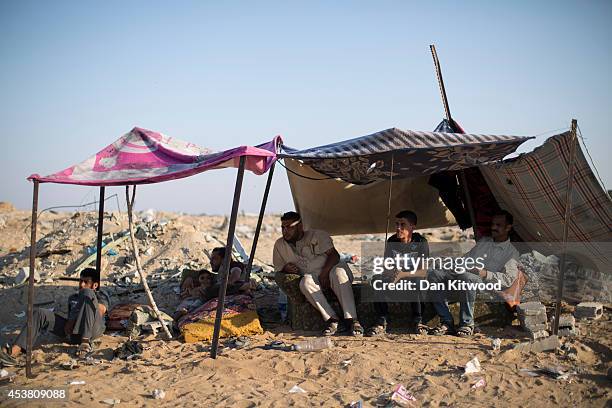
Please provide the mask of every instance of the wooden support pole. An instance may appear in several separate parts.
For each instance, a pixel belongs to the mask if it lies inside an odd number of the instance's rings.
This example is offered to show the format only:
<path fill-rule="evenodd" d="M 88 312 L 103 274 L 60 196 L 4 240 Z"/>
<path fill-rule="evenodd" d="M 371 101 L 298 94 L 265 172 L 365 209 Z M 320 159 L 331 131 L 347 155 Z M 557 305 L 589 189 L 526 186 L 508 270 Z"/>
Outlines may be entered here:
<path fill-rule="evenodd" d="M 431 44 L 430 48 L 434 62 L 435 69 L 441 94 L 442 100 L 444 106 L 446 118 L 448 121 L 450 126 L 453 126 L 449 105 L 443 79 L 440 65 L 436 50 L 435 45 Z"/>
<path fill-rule="evenodd" d="M 435 46 L 433 43 L 430 47 L 435 68 L 440 91 L 447 121 L 453 130 L 456 131 L 451 114 L 447 96 L 442 75 L 440 64 Z M 467 209 L 471 221 L 475 239 L 478 240 L 476 223 L 475 213 L 473 209 L 471 197 L 467 185 L 467 180 L 463 169 L 459 173 L 459 186 L 463 192 Z"/>
<path fill-rule="evenodd" d="M 163 330 L 168 340 L 172 339 L 172 336 L 167 327 L 156 304 L 146 279 L 146 276 L 142 268 L 133 225 L 133 207 L 136 190 L 136 186 L 134 185 L 131 199 L 130 200 L 129 186 L 126 186 L 126 196 L 128 215 L 128 219 L 129 229 L 136 266 L 145 292 L 147 296 L 149 303 L 162 327 Z"/>
<path fill-rule="evenodd" d="M 105 192 L 105 187 L 101 185 L 100 189 L 99 208 L 97 232 L 96 269 L 97 279 L 99 283 L 102 271 L 102 248 L 103 234 L 104 214 Z"/>
<path fill-rule="evenodd" d="M 577 120 L 573 118 L 571 125 L 571 142 L 569 155 L 567 187 L 565 203 L 564 223 L 562 243 L 562 250 L 560 260 L 560 273 L 558 279 L 558 286 L 557 299 L 555 307 L 555 318 L 553 328 L 553 334 L 558 334 L 562 297 L 563 299 L 564 279 L 566 268 L 566 256 L 568 235 L 571 222 L 572 196 L 574 180 L 575 162 L 576 150 L 578 145 L 577 136 Z"/>
<path fill-rule="evenodd" d="M 246 278 L 247 282 L 249 281 L 252 267 L 254 260 L 255 255 L 259 237 L 267 203 L 269 193 L 274 172 L 275 164 L 273 164 L 270 168 L 268 173 L 268 177 L 266 185 L 258 219 L 252 245 L 248 262 L 246 269 Z"/>
<path fill-rule="evenodd" d="M 211 348 L 211 357 L 216 360 L 220 333 L 225 297 L 229 275 L 229 270 L 233 245 L 234 235 L 240 198 L 244 173 L 245 167 L 245 156 L 241 156 L 240 159 L 234 194 L 229 226 L 225 254 L 220 275 L 221 282 L 218 299 L 212 343 Z"/>
<path fill-rule="evenodd" d="M 33 378 L 31 366 L 33 341 L 33 314 L 35 266 L 37 235 L 38 198 L 39 190 L 39 182 L 35 180 L 33 183 L 33 200 L 32 207 L 31 228 L 30 265 L 28 287 L 27 323 L 27 327 L 26 340 L 27 344 L 26 355 L 26 378 Z"/>

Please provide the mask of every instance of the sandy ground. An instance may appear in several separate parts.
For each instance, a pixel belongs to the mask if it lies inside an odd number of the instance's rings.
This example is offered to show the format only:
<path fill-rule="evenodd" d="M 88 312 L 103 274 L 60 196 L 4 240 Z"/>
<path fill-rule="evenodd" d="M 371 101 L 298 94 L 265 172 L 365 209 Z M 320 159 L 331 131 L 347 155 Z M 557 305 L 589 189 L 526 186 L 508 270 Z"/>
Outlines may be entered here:
<path fill-rule="evenodd" d="M 380 339 L 335 336 L 333 349 L 310 353 L 265 350 L 261 347 L 273 339 L 292 343 L 315 333 L 292 333 L 287 326 L 267 325 L 265 334 L 251 338 L 251 345 L 241 350 L 224 349 L 216 360 L 209 358 L 209 344 L 185 344 L 177 340 L 167 342 L 151 336 L 141 340 L 146 349 L 141 359 L 129 361 L 112 360 L 112 350 L 125 341 L 126 337 L 105 335 L 93 358 L 99 361 L 91 365 L 81 364 L 71 370 L 62 369 L 62 364 L 70 360 L 73 347 L 65 344 L 53 344 L 50 336 L 34 354 L 34 379 L 26 379 L 24 368 L 8 368 L 17 375 L 13 383 L 0 385 L 2 392 L 17 388 L 68 388 L 69 402 L 54 402 L 51 406 L 109 406 L 104 399 L 120 400 L 119 406 L 230 406 L 234 407 L 345 406 L 360 399 L 364 406 L 385 406 L 395 384 L 403 384 L 415 397 L 414 406 L 518 406 L 610 406 L 611 381 L 607 374 L 612 365 L 612 336 L 609 309 L 601 320 L 580 323 L 581 336 L 562 340 L 573 355 L 563 351 L 523 355 L 511 350 L 513 344 L 526 339 L 517 326 L 504 328 L 480 327 L 474 338 L 417 336 L 395 331 Z M 63 311 L 65 299 L 77 283 L 59 280 L 72 265 L 84 256 L 81 249 L 95 241 L 95 214 L 81 214 L 76 222 L 73 213 L 47 213 L 41 217 L 40 236 L 56 237 L 47 247 L 70 248 L 70 253 L 38 259 L 42 280 L 37 286 L 37 302 L 53 302 L 44 306 Z M 146 257 L 147 273 L 168 276 L 181 264 L 190 263 L 205 267 L 207 260 L 198 247 L 212 249 L 223 236 L 223 217 L 156 214 L 158 220 L 162 217 L 170 221 L 156 237 L 144 240 L 141 245 L 153 248 Z M 27 265 L 29 213 L 0 205 L 0 302 L 0 339 L 4 342 L 14 338 L 18 327 L 24 324 L 25 297 L 23 287 L 14 287 L 13 280 L 19 268 Z M 277 216 L 268 216 L 256 256 L 259 264 L 270 263 L 272 244 L 279 234 Z M 106 287 L 117 289 L 113 278 L 132 271 L 122 249 L 117 257 L 109 260 L 105 268 Z M 563 381 L 544 376 L 530 376 L 528 371 L 542 366 L 560 366 L 575 373 Z M 161 307 L 167 310 L 177 303 L 172 289 L 179 283 L 175 280 L 157 288 L 155 294 Z M 340 237 L 335 239 L 338 251 L 359 254 L 363 237 Z M 237 223 L 243 227 L 241 239 L 248 251 L 250 244 L 249 230 L 254 228 L 256 217 L 242 216 Z M 11 400 L 0 396 L 0 406 L 48 406 L 49 402 Z M 464 365 L 475 356 L 483 366 L 480 373 L 462 376 Z M 467 239 L 459 231 L 448 229 L 431 233 L 430 241 L 449 234 L 455 239 Z M 108 229 L 122 230 L 126 225 L 118 215 L 107 222 Z M 502 339 L 501 351 L 493 351 L 490 344 L 493 337 Z M 164 390 L 165 399 L 155 400 L 151 395 L 155 389 Z M 54 234 L 65 228 L 69 237 L 60 245 L 61 239 Z M 482 378 L 487 382 L 484 387 L 473 389 L 472 385 Z M 294 384 L 300 386 L 306 393 L 289 393 Z M 141 295 L 121 297 L 121 300 L 142 299 Z M 85 381 L 85 385 L 67 385 L 71 381 Z M 78 234 L 70 233 L 70 228 L 81 228 Z"/>

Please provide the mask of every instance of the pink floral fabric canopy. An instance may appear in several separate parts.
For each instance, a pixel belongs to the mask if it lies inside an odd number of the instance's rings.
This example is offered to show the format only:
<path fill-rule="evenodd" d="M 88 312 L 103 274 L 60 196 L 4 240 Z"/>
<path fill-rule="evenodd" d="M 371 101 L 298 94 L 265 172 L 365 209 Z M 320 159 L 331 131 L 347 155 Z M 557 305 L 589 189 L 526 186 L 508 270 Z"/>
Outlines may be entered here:
<path fill-rule="evenodd" d="M 32 175 L 27 179 L 42 182 L 96 186 L 111 186 L 154 183 L 187 177 L 207 170 L 239 166 L 240 156 L 246 156 L 245 169 L 259 175 L 265 173 L 276 159 L 276 151 L 282 140 L 279 135 L 269 142 L 254 146 L 242 146 L 219 152 L 214 152 L 208 149 L 146 129 L 136 127 L 129 132 L 96 154 L 82 162 L 50 175 L 44 177 L 37 174 Z"/>

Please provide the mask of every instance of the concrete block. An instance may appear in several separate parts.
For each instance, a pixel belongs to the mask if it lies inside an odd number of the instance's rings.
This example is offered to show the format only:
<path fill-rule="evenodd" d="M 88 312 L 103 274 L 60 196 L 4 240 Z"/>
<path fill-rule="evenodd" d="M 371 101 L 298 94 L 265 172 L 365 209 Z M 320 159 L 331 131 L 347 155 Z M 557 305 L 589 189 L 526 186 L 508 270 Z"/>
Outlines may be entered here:
<path fill-rule="evenodd" d="M 546 308 L 542 303 L 538 302 L 528 302 L 517 305 L 517 312 L 519 316 L 530 316 L 539 315 L 543 314 L 546 315 Z"/>
<path fill-rule="evenodd" d="M 549 324 L 547 323 L 541 323 L 537 324 L 534 324 L 526 326 L 523 326 L 522 324 L 522 328 L 527 331 L 532 331 L 548 330 L 549 328 Z"/>
<path fill-rule="evenodd" d="M 558 333 L 559 336 L 566 337 L 571 337 L 578 336 L 580 333 L 577 327 L 568 328 L 561 328 L 560 326 Z"/>
<path fill-rule="evenodd" d="M 547 351 L 553 351 L 561 346 L 558 336 L 554 335 L 543 339 L 532 342 L 525 342 L 514 345 L 514 349 L 523 352 L 532 352 L 537 353 Z"/>
<path fill-rule="evenodd" d="M 549 337 L 549 335 L 548 331 L 545 330 L 531 331 L 528 330 L 527 332 L 531 340 L 536 340 L 544 338 Z"/>
<path fill-rule="evenodd" d="M 535 315 L 523 316 L 519 317 L 519 320 L 522 326 L 527 327 L 533 325 L 541 324 L 547 322 L 547 318 L 546 314 L 542 314 L 544 315 Z"/>
<path fill-rule="evenodd" d="M 603 316 L 603 306 L 601 303 L 593 302 L 582 302 L 576 306 L 575 312 L 575 316 L 580 319 L 597 319 Z"/>
<path fill-rule="evenodd" d="M 573 315 L 569 314 L 565 314 L 560 316 L 559 321 L 559 328 L 573 328 L 575 325 L 575 318 Z"/>

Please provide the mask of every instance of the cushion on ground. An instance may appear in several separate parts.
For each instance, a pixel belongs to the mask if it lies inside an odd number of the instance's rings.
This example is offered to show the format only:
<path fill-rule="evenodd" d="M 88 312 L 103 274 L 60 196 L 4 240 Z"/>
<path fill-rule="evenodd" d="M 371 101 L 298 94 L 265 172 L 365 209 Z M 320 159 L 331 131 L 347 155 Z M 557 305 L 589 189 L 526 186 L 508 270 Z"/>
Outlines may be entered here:
<path fill-rule="evenodd" d="M 247 336 L 258 334 L 262 334 L 263 332 L 256 310 L 254 301 L 249 295 L 230 295 L 225 297 L 225 305 L 221 322 L 221 326 L 220 337 Z M 178 323 L 178 327 L 183 335 L 186 342 L 211 341 L 213 336 L 217 305 L 218 305 L 217 299 L 213 299 L 181 318 Z"/>

